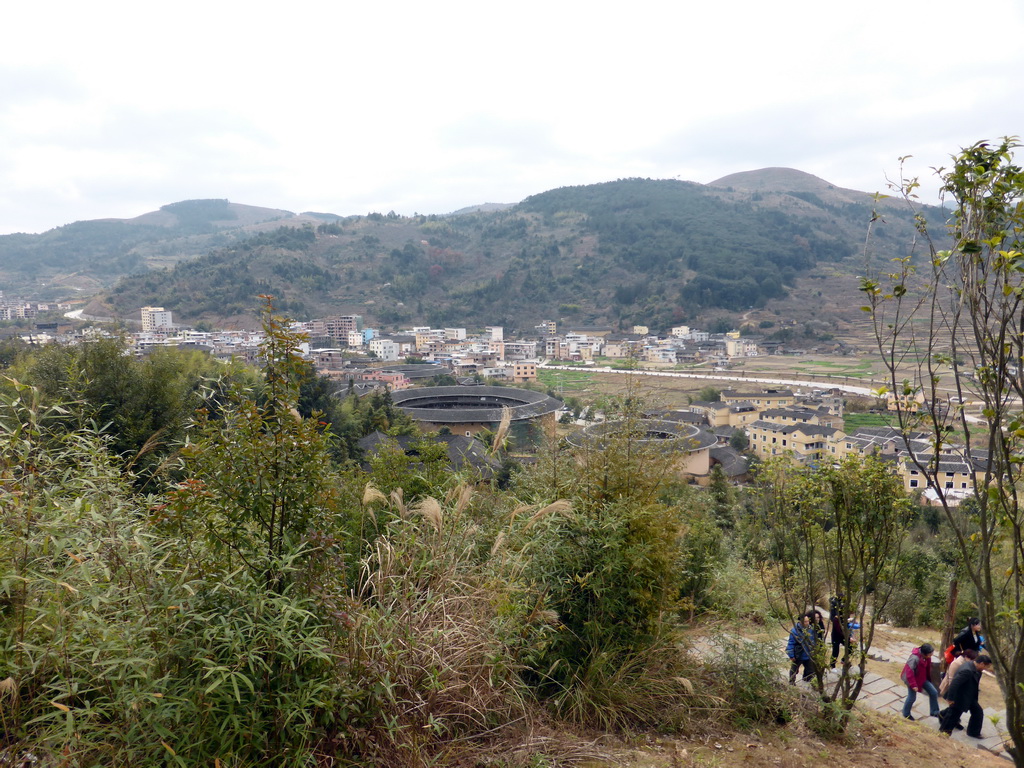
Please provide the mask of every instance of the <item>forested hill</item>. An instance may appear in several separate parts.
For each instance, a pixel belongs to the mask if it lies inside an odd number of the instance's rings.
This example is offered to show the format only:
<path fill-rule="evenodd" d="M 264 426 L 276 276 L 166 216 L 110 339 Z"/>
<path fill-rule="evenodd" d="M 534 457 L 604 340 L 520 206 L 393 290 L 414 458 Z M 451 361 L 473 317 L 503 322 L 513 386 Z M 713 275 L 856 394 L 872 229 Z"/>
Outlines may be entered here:
<path fill-rule="evenodd" d="M 122 275 L 174 263 L 181 259 L 202 255 L 217 247 L 251 236 L 254 230 L 268 222 L 282 222 L 296 218 L 292 212 L 231 203 L 226 199 L 186 200 L 163 206 L 158 210 L 130 219 L 105 219 L 75 222 L 38 234 L 16 234 L 0 236 L 0 280 L 7 293 L 31 298 L 60 298 L 72 291 L 89 292 L 111 285 Z"/>
<path fill-rule="evenodd" d="M 180 321 L 247 322 L 262 292 L 279 296 L 283 310 L 298 318 L 354 313 L 381 327 L 410 323 L 469 325 L 487 323 L 527 329 L 544 319 L 627 327 L 637 322 L 659 329 L 683 322 L 696 323 L 720 313 L 738 313 L 784 299 L 803 281 L 863 271 L 861 253 L 873 205 L 870 195 L 839 189 L 804 173 L 772 169 L 727 178 L 710 185 L 668 180 L 629 179 L 588 186 L 562 188 L 535 195 L 506 210 L 485 210 L 458 215 L 405 217 L 375 214 L 265 232 L 194 259 L 122 280 L 108 297 L 109 310 L 128 317 L 142 305 L 165 305 Z M 906 253 L 913 236 L 911 216 L 900 207 L 891 207 L 877 227 L 883 258 Z"/>

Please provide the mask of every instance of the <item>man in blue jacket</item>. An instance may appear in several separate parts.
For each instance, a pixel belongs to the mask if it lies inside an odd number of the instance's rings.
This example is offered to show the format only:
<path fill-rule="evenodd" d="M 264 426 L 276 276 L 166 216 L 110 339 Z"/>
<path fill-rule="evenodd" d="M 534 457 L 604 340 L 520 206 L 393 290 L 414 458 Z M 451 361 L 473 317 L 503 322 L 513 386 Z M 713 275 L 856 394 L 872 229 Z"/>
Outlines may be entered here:
<path fill-rule="evenodd" d="M 803 665 L 803 675 L 802 679 L 806 682 L 811 680 L 816 671 L 813 659 L 813 654 L 817 641 L 817 630 L 812 621 L 812 611 L 804 614 L 790 632 L 786 651 L 791 663 L 789 675 L 790 685 L 796 685 L 796 674 Z"/>

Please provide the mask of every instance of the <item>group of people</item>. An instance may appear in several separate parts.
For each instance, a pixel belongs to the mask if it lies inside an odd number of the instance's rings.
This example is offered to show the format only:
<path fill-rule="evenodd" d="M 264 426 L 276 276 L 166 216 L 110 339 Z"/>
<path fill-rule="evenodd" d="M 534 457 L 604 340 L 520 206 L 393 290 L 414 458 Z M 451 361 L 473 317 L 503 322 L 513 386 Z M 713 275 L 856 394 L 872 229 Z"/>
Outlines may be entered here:
<path fill-rule="evenodd" d="M 981 730 L 984 719 L 983 709 L 978 702 L 982 673 L 992 666 L 991 657 L 981 652 L 985 645 L 979 618 L 971 618 L 966 627 L 957 634 L 946 652 L 946 660 L 950 662 L 937 690 L 931 680 L 931 657 L 935 649 L 928 642 L 913 650 L 904 667 L 901 678 L 909 690 L 902 711 L 904 718 L 914 720 L 911 710 L 919 692 L 928 693 L 930 705 L 930 716 L 940 718 L 939 731 L 950 735 L 955 730 L 962 730 L 961 717 L 966 712 L 970 713 L 966 732 L 969 737 L 981 739 Z M 945 709 L 939 710 L 939 696 L 949 704 Z"/>
<path fill-rule="evenodd" d="M 940 732 L 950 734 L 955 730 L 962 730 L 961 717 L 966 712 L 970 713 L 966 734 L 974 738 L 980 738 L 984 715 L 978 700 L 982 673 L 992 666 L 991 658 L 985 654 L 981 622 L 978 618 L 971 618 L 966 627 L 957 634 L 945 654 L 948 667 L 937 689 L 931 680 L 933 646 L 927 642 L 914 649 L 904 666 L 901 677 L 908 691 L 902 711 L 904 717 L 913 721 L 912 708 L 919 692 L 929 695 L 930 716 L 940 718 Z M 812 610 L 802 615 L 790 632 L 786 652 L 790 662 L 789 683 L 795 685 L 798 672 L 803 669 L 802 679 L 807 682 L 816 674 L 815 651 L 818 643 L 824 641 L 827 633 L 825 621 L 820 611 Z M 851 615 L 845 623 L 834 598 L 830 619 L 832 645 L 831 666 L 835 667 L 841 649 L 858 626 Z M 940 696 L 949 704 L 944 710 L 939 707 Z"/>
<path fill-rule="evenodd" d="M 816 673 L 814 650 L 818 643 L 824 641 L 827 635 L 831 637 L 831 668 L 835 667 L 841 651 L 847 642 L 860 627 L 852 613 L 844 623 L 839 598 L 833 598 L 828 629 L 823 616 L 819 610 L 809 611 L 801 616 L 799 621 L 790 632 L 786 652 L 791 664 L 789 675 L 790 684 L 795 686 L 797 673 L 803 668 L 802 680 L 809 681 Z"/>

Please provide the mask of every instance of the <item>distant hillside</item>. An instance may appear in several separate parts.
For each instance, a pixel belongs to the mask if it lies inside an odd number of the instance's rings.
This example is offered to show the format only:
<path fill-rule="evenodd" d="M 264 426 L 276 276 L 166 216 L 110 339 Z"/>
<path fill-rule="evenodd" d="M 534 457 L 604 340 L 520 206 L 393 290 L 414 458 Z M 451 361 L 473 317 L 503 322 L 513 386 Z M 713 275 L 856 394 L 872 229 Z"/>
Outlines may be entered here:
<path fill-rule="evenodd" d="M 461 325 L 495 324 L 526 329 L 545 319 L 629 328 L 635 322 L 660 330 L 679 323 L 739 322 L 741 317 L 785 305 L 788 317 L 820 321 L 824 314 L 857 309 L 857 299 L 850 291 L 852 277 L 863 269 L 861 252 L 873 202 L 869 194 L 838 189 L 812 176 L 783 168 L 729 176 L 710 185 L 634 178 L 535 194 L 512 208 L 455 215 L 406 217 L 378 214 L 327 221 L 325 216 L 285 219 L 283 228 L 268 230 L 169 267 L 123 279 L 107 297 L 108 310 L 127 317 L 146 304 L 166 306 L 183 322 L 252 324 L 258 293 L 279 295 L 282 309 L 297 318 L 353 313 L 363 314 L 369 324 L 388 328 L 402 324 Z M 903 209 L 891 203 L 876 238 L 884 258 L 905 254 L 913 237 L 912 221 Z"/>
<path fill-rule="evenodd" d="M 836 187 L 823 179 L 796 169 L 776 167 L 730 174 L 712 182 L 708 185 L 735 191 L 765 193 L 796 194 L 804 199 L 813 198 L 825 203 L 863 203 L 868 196 L 863 192 Z"/>
<path fill-rule="evenodd" d="M 294 219 L 295 215 L 288 211 L 235 204 L 223 199 L 181 201 L 131 219 L 109 219 L 75 222 L 38 235 L 18 234 L 0 236 L 0 284 L 8 294 L 37 298 L 61 298 L 73 292 L 88 294 L 112 284 L 121 276 L 175 263 L 180 260 L 200 256 L 215 248 L 252 235 L 261 225 Z"/>
<path fill-rule="evenodd" d="M 471 213 L 485 213 L 501 211 L 514 207 L 515 204 L 491 203 L 485 203 L 480 205 L 470 206 L 454 211 L 449 215 L 463 215 Z"/>

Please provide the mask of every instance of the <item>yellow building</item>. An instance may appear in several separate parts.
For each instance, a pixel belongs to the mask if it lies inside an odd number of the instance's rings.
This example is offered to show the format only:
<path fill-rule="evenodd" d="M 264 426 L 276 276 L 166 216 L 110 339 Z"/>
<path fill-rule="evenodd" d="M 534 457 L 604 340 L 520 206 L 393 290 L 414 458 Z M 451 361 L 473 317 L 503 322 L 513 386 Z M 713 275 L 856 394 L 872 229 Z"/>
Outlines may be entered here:
<path fill-rule="evenodd" d="M 765 389 L 757 392 L 747 392 L 727 390 L 721 392 L 721 399 L 724 403 L 733 404 L 748 402 L 761 410 L 772 408 L 778 408 L 793 405 L 798 401 L 792 390 L 783 390 Z"/>
<path fill-rule="evenodd" d="M 831 461 L 834 454 L 832 447 L 835 441 L 842 435 L 841 431 L 834 428 L 812 424 L 786 424 L 760 419 L 749 425 L 746 429 L 750 444 L 750 449 L 760 458 L 764 459 L 774 456 L 790 453 L 799 461 L 805 463 L 814 463 L 826 459 Z"/>

